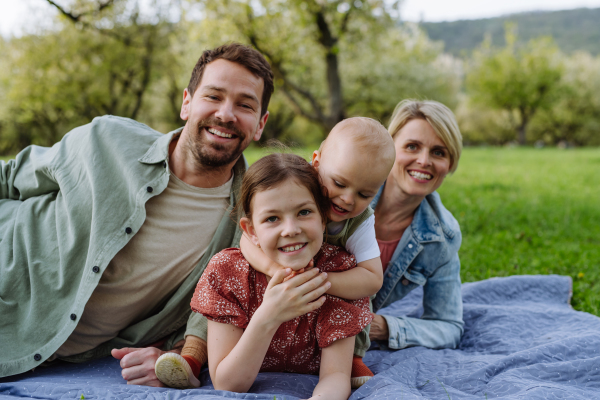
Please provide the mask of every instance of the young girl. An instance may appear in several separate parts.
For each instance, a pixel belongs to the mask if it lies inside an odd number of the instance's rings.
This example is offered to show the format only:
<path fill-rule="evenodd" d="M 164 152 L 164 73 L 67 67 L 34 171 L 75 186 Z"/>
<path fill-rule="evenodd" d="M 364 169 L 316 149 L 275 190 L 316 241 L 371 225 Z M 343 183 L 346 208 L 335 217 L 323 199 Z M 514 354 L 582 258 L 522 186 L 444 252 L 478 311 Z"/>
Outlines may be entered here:
<path fill-rule="evenodd" d="M 251 165 L 244 178 L 240 203 L 245 216 L 240 220 L 240 225 L 247 237 L 275 262 L 285 267 L 275 273 L 271 279 L 251 267 L 239 249 L 226 249 L 213 257 L 197 286 L 191 305 L 193 310 L 208 317 L 208 354 L 210 375 L 215 389 L 245 392 L 251 387 L 259 371 L 280 371 L 315 374 L 319 372 L 320 380 L 313 393 L 313 398 L 332 399 L 347 399 L 350 393 L 350 375 L 355 336 L 372 320 L 367 298 L 350 301 L 324 294 L 330 285 L 325 279 L 328 272 L 349 270 L 357 265 L 355 259 L 342 248 L 323 243 L 323 232 L 329 205 L 327 196 L 323 195 L 317 172 L 301 157 L 290 154 L 272 154 Z M 313 259 L 315 268 L 285 281 L 287 276 L 306 267 Z"/>

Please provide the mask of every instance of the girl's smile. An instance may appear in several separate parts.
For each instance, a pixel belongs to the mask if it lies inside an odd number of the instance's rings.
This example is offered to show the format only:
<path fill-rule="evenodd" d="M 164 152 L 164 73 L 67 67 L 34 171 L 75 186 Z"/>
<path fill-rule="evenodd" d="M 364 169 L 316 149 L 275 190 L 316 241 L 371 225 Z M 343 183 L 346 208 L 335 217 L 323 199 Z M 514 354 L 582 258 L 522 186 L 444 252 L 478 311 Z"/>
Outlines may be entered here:
<path fill-rule="evenodd" d="M 265 254 L 272 260 L 285 267 L 289 267 L 295 270 L 299 270 L 307 266 L 310 261 L 317 253 L 322 245 L 324 224 L 312 194 L 305 186 L 300 185 L 294 180 L 288 180 L 273 188 L 257 192 L 254 196 L 251 203 L 252 214 L 251 221 L 247 218 L 242 219 L 242 223 L 254 244 L 260 246 Z"/>

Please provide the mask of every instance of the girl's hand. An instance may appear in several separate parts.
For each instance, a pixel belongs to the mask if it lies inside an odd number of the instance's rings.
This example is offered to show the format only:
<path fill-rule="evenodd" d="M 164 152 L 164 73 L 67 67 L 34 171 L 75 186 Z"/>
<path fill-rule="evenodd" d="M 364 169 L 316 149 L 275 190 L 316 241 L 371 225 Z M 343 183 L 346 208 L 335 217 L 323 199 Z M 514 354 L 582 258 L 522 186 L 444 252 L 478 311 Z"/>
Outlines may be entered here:
<path fill-rule="evenodd" d="M 327 273 L 322 273 L 317 269 L 312 269 L 296 276 L 285 282 L 282 281 L 293 271 L 289 268 L 285 268 L 276 272 L 270 281 L 263 298 L 263 302 L 252 318 L 260 317 L 273 322 L 277 327 L 283 323 L 317 309 L 322 306 L 325 300 L 325 293 L 331 285 L 327 280 Z"/>

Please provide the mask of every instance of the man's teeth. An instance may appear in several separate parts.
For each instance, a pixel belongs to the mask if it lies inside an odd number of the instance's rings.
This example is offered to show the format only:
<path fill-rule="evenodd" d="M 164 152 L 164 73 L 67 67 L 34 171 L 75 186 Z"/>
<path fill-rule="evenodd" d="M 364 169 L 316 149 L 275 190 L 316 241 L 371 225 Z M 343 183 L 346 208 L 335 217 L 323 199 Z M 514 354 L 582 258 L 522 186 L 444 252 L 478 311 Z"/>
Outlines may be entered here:
<path fill-rule="evenodd" d="M 303 244 L 298 244 L 296 245 L 284 247 L 280 248 L 283 250 L 281 251 L 288 252 L 295 251 L 300 249 L 305 245 Z"/>
<path fill-rule="evenodd" d="M 432 179 L 432 175 L 419 172 L 415 171 L 410 171 L 409 174 L 414 177 L 418 179 L 424 180 L 428 180 Z"/>
<path fill-rule="evenodd" d="M 233 135 L 226 133 L 220 131 L 213 128 L 209 128 L 208 131 L 213 134 L 221 137 L 228 138 L 232 138 L 233 136 Z"/>

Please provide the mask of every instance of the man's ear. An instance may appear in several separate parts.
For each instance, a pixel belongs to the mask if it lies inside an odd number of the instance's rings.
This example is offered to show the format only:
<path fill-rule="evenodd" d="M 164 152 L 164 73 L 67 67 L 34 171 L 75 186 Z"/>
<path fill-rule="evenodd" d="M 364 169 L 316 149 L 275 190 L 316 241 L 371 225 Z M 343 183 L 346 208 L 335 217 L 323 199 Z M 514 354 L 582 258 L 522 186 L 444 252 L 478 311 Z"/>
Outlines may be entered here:
<path fill-rule="evenodd" d="M 312 165 L 318 172 L 318 168 L 320 163 L 320 158 L 321 154 L 319 150 L 315 150 L 312 155 Z"/>
<path fill-rule="evenodd" d="M 243 231 L 254 245 L 259 247 L 259 241 L 254 228 L 250 219 L 246 217 L 242 217 L 240 220 L 240 226 Z"/>
<path fill-rule="evenodd" d="M 183 94 L 183 99 L 180 114 L 181 119 L 185 121 L 189 118 L 190 110 L 190 106 L 192 98 L 192 96 L 189 92 L 187 88 L 185 88 Z"/>
<path fill-rule="evenodd" d="M 261 117 L 260 117 L 258 126 L 256 132 L 253 137 L 253 140 L 256 141 L 260 140 L 261 137 L 265 126 L 269 116 L 269 112 L 268 111 Z"/>

